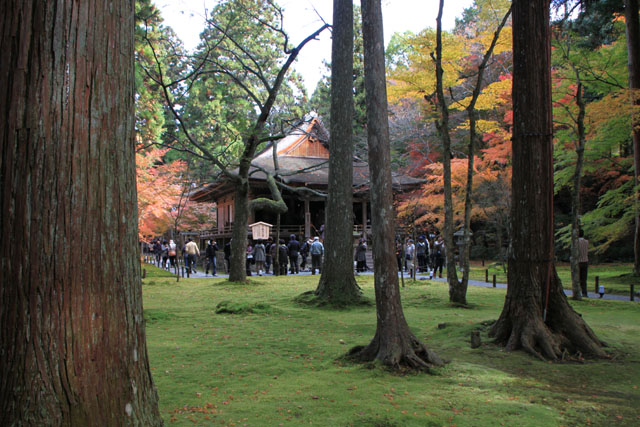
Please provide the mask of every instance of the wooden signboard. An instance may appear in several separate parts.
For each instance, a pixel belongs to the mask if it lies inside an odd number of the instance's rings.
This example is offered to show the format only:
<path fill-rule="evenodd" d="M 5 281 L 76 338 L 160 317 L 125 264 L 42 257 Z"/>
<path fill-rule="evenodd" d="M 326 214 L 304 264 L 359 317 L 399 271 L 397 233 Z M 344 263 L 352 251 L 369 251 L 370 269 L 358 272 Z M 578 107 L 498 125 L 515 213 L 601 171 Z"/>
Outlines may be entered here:
<path fill-rule="evenodd" d="M 269 238 L 272 225 L 264 222 L 258 222 L 250 225 L 249 226 L 251 230 L 252 236 L 254 240 L 266 240 Z"/>

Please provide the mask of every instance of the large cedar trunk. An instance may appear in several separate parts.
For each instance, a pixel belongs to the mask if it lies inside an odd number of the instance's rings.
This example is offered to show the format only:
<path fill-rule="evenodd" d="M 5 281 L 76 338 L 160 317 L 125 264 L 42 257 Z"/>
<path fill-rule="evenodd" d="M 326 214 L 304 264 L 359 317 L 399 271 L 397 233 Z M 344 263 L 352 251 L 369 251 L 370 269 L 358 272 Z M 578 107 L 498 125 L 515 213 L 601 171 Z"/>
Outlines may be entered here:
<path fill-rule="evenodd" d="M 504 307 L 499 319 L 492 328 L 491 335 L 509 351 L 521 348 L 542 359 L 557 359 L 568 353 L 603 357 L 602 344 L 583 320 L 569 305 L 554 267 L 553 232 L 553 175 L 550 65 L 549 0 L 515 0 L 513 4 L 513 50 L 514 54 L 513 91 L 514 120 L 513 135 L 513 189 L 511 246 L 509 253 L 508 288 Z"/>
<path fill-rule="evenodd" d="M 149 366 L 143 317 L 137 225 L 134 147 L 134 75 L 133 52 L 134 10 L 132 1 L 114 0 L 109 2 L 88 0 L 60 2 L 6 0 L 0 3 L 0 48 L 0 92 L 5 99 L 0 104 L 0 160 L 0 234 L 1 277 L 0 288 L 0 425 L 162 425 Z"/>
<path fill-rule="evenodd" d="M 629 85 L 632 92 L 632 98 L 631 102 L 636 106 L 640 106 L 640 30 L 639 9 L 638 0 L 625 0 L 626 37 L 627 35 L 628 57 Z M 632 132 L 633 136 L 634 162 L 634 180 L 636 187 L 639 183 L 640 157 L 640 114 L 634 112 L 632 122 L 633 128 Z M 635 227 L 634 256 L 634 270 L 636 275 L 640 275 L 640 216 L 636 214 Z M 636 204 L 640 204 L 640 190 L 636 192 Z"/>
<path fill-rule="evenodd" d="M 353 256 L 353 190 L 352 186 L 353 176 L 353 144 L 352 140 L 353 92 L 353 6 L 352 0 L 334 0 L 332 50 L 331 103 L 331 122 L 328 197 L 326 209 L 326 231 L 324 264 L 316 295 L 321 299 L 339 305 L 352 303 L 360 299 L 360 290 L 355 281 L 352 262 Z"/>
<path fill-rule="evenodd" d="M 425 346 L 410 330 L 404 317 L 400 298 L 394 240 L 394 223 L 392 199 L 392 186 L 390 166 L 390 150 L 388 121 L 381 6 L 379 0 L 362 0 L 362 7 L 368 140 L 371 183 L 373 241 L 377 326 L 376 334 L 368 346 L 352 349 L 352 357 L 365 361 L 377 360 L 386 365 L 394 367 L 404 366 L 427 370 L 431 367 L 443 365 L 442 360 Z"/>

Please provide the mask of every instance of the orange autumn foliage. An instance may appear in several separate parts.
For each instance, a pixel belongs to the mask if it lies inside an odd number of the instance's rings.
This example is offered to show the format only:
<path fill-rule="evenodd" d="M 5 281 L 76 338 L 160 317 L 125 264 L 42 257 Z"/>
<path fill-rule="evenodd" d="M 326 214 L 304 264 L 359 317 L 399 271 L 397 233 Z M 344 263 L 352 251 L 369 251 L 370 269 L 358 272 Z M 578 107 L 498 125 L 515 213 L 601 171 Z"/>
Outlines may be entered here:
<path fill-rule="evenodd" d="M 196 230 L 212 228 L 215 223 L 215 204 L 198 204 L 188 201 L 187 194 L 190 189 L 189 184 L 185 179 L 188 165 L 180 159 L 169 163 L 163 162 L 163 157 L 168 150 L 154 148 L 147 151 L 136 153 L 139 239 L 144 239 L 149 236 L 158 236 L 179 225 L 192 230 Z"/>

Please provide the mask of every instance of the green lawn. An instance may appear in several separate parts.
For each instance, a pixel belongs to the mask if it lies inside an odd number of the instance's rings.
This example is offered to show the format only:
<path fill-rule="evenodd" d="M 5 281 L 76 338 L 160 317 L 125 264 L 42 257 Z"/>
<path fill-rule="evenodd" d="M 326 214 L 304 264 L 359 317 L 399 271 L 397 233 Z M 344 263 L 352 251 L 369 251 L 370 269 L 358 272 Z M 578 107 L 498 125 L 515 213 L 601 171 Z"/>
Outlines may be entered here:
<path fill-rule="evenodd" d="M 179 280 L 148 265 L 143 287 L 147 338 L 152 373 L 159 393 L 161 414 L 169 425 L 208 425 L 267 426 L 312 424 L 326 426 L 533 426 L 640 425 L 640 343 L 640 307 L 637 303 L 596 300 L 572 302 L 602 340 L 608 341 L 611 360 L 546 363 L 519 352 L 508 354 L 489 342 L 486 324 L 498 317 L 504 301 L 503 289 L 472 287 L 468 291 L 469 309 L 453 308 L 447 304 L 447 284 L 427 281 L 410 282 L 401 290 L 405 314 L 413 332 L 450 363 L 432 374 L 398 375 L 376 367 L 349 364 L 338 360 L 351 346 L 366 344 L 375 332 L 375 306 L 363 306 L 348 310 L 309 309 L 295 304 L 292 298 L 315 287 L 319 276 L 253 277 L 250 284 L 237 284 L 218 279 Z M 476 328 L 482 328 L 483 345 L 476 350 L 469 348 L 469 333 Z M 373 298 L 373 276 L 357 277 L 366 296 Z M 245 310 L 243 314 L 215 313 L 220 302 L 233 302 L 226 307 Z"/>
<path fill-rule="evenodd" d="M 629 296 L 630 292 L 630 284 L 635 284 L 635 292 L 640 291 L 640 277 L 633 275 L 633 268 L 632 264 L 626 263 L 614 263 L 612 264 L 604 264 L 590 265 L 588 272 L 588 290 L 594 293 L 596 276 L 599 276 L 599 285 L 604 285 L 607 293 L 619 295 Z M 484 270 L 489 270 L 489 281 L 493 281 L 493 275 L 496 275 L 496 279 L 498 283 L 507 283 L 507 275 L 506 271 L 501 264 L 490 261 L 486 261 L 484 266 L 478 261 L 472 261 L 470 277 L 473 280 L 485 281 L 486 274 Z M 571 275 L 569 263 L 560 263 L 555 266 L 565 289 L 571 289 Z"/>

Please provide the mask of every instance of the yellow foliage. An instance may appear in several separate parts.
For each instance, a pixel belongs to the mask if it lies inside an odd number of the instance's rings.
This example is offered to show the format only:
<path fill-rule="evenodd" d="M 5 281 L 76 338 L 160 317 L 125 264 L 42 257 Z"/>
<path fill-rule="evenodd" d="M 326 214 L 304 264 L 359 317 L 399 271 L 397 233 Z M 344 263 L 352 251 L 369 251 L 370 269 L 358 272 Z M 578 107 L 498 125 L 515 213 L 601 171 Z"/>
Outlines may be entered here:
<path fill-rule="evenodd" d="M 409 57 L 410 69 L 395 70 L 389 77 L 388 95 L 389 101 L 393 103 L 403 98 L 422 98 L 435 92 L 436 81 L 435 70 L 435 62 L 431 55 L 435 53 L 436 44 L 435 39 L 436 34 L 434 29 L 426 29 L 408 41 L 413 48 L 413 53 Z M 443 32 L 442 36 L 443 44 L 442 54 L 443 80 L 444 87 L 453 87 L 460 83 L 461 59 L 468 54 L 464 40 L 454 34 Z"/>

